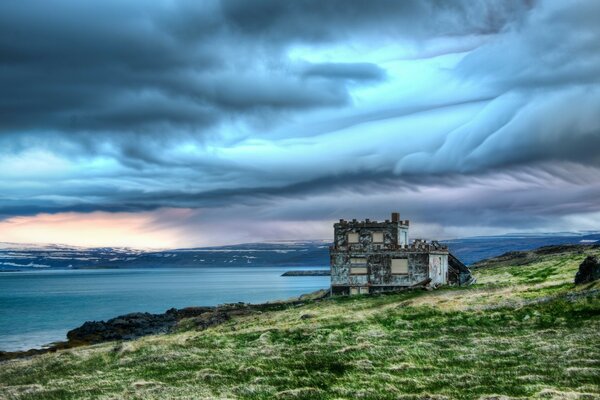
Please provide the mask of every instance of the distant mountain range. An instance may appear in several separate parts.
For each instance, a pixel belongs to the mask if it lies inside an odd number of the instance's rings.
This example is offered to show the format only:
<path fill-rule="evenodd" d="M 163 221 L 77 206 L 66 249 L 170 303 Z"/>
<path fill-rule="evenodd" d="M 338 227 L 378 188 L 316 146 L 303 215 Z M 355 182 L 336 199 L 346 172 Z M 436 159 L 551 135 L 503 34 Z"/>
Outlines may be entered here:
<path fill-rule="evenodd" d="M 194 267 L 220 265 L 241 266 L 258 265 L 267 266 L 271 265 L 288 266 L 327 266 L 329 241 L 288 241 L 231 245 L 227 246 L 179 249 L 156 251 L 148 251 L 126 248 L 90 248 L 56 245 L 39 245 L 0 243 L 0 271 L 28 270 L 44 268 L 56 268 L 60 269 L 73 268 L 145 268 L 168 267 Z"/>
<path fill-rule="evenodd" d="M 226 246 L 150 251 L 127 248 L 90 248 L 71 246 L 4 243 L 0 242 L 0 271 L 19 271 L 47 269 L 124 268 L 190 267 L 213 266 L 250 266 L 254 265 L 267 266 L 320 266 L 327 268 L 329 264 L 329 256 L 328 249 L 330 242 L 326 240 L 308 240 L 304 241 L 284 241 L 230 245 Z M 449 240 L 445 242 L 453 253 L 467 265 L 483 259 L 496 256 L 509 251 L 527 250 L 547 245 L 564 244 L 600 243 L 600 232 L 573 233 L 569 232 L 542 234 L 510 234 L 498 236 L 477 237 Z"/>
<path fill-rule="evenodd" d="M 487 258 L 494 257 L 512 251 L 530 250 L 543 246 L 565 244 L 592 244 L 596 243 L 600 244 L 600 232 L 585 232 L 581 233 L 561 232 L 559 233 L 527 234 L 510 234 L 499 236 L 485 236 L 459 239 L 444 241 L 455 256 L 468 265 Z"/>

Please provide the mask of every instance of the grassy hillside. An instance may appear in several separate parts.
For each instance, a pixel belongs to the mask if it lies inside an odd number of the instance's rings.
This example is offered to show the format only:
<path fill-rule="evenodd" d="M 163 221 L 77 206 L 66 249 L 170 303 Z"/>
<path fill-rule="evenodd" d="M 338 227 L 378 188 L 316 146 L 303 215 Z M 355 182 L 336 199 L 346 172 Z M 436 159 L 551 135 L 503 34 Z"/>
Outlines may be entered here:
<path fill-rule="evenodd" d="M 352 398 L 375 399 L 420 398 L 600 398 L 600 282 L 577 287 L 572 284 L 577 267 L 586 254 L 600 254 L 599 248 L 564 248 L 559 251 L 516 254 L 482 263 L 474 270 L 479 284 L 466 288 L 448 288 L 435 291 L 416 291 L 390 295 L 337 298 L 234 318 L 223 324 L 203 331 L 195 330 L 193 320 L 182 321 L 179 333 L 162 336 L 150 336 L 132 342 L 110 343 L 73 349 L 0 364 L 0 398 L 29 399 L 91 398 L 98 399 L 238 398 L 251 399 L 331 399 Z"/>

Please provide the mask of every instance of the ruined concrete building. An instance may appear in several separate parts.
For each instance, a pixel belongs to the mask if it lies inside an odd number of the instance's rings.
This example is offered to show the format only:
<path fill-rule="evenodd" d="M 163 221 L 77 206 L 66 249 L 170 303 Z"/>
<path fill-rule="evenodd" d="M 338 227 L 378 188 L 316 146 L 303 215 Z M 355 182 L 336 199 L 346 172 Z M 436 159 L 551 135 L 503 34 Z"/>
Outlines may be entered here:
<path fill-rule="evenodd" d="M 390 220 L 380 222 L 367 220 L 361 221 L 354 220 L 350 221 L 341 220 L 334 224 L 334 244 L 330 248 L 331 280 L 331 294 L 353 294 L 391 291 L 413 286 L 423 285 L 468 284 L 472 279 L 469 269 L 448 251 L 448 247 L 436 241 L 429 242 L 422 240 L 409 241 L 409 220 L 400 220 L 400 214 L 393 212 Z"/>

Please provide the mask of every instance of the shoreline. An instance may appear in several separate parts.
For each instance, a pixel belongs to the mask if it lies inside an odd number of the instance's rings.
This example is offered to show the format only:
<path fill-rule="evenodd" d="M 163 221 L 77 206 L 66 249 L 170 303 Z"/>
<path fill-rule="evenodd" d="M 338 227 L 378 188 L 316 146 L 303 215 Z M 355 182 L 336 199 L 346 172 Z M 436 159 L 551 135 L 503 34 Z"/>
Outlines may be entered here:
<path fill-rule="evenodd" d="M 132 340 L 143 336 L 176 332 L 182 321 L 186 320 L 185 324 L 194 324 L 197 329 L 201 330 L 225 322 L 233 315 L 247 315 L 252 313 L 273 310 L 278 310 L 303 305 L 307 302 L 320 301 L 330 296 L 329 289 L 322 289 L 314 292 L 283 300 L 277 300 L 254 304 L 241 302 L 237 303 L 228 303 L 215 306 L 203 306 L 189 307 L 178 309 L 172 308 L 163 313 L 153 314 L 146 312 L 136 312 L 118 316 L 105 321 L 88 321 L 78 327 L 67 332 L 67 341 L 52 342 L 40 348 L 12 351 L 0 351 L 0 362 L 8 360 L 53 352 L 65 349 L 111 341 Z M 485 268 L 491 263 L 505 263 L 509 262 L 516 266 L 526 265 L 530 261 L 529 257 L 556 254 L 567 251 L 582 253 L 587 250 L 600 248 L 600 244 L 566 244 L 542 246 L 536 249 L 520 251 L 509 251 L 497 256 L 481 260 L 468 267 L 472 269 Z M 322 270 L 286 271 L 282 276 L 308 276 L 303 273 L 310 273 L 329 272 Z M 296 272 L 300 275 L 284 275 L 288 272 Z M 421 286 L 407 288 L 406 290 L 421 289 Z"/>
<path fill-rule="evenodd" d="M 323 289 L 311 293 L 305 294 L 285 300 L 278 300 L 255 304 L 242 302 L 236 303 L 228 303 L 215 306 L 194 306 L 178 309 L 172 308 L 162 313 L 154 314 L 146 312 L 136 312 L 117 316 L 105 321 L 87 321 L 82 325 L 67 332 L 67 340 L 49 343 L 43 347 L 25 350 L 9 351 L 0 351 L 0 362 L 68 349 L 112 341 L 122 341 L 133 340 L 144 336 L 161 334 L 174 333 L 183 325 L 193 325 L 196 329 L 201 330 L 226 322 L 233 316 L 242 315 L 247 315 L 258 312 L 278 310 L 303 305 L 307 302 L 320 301 L 330 296 L 329 290 Z"/>

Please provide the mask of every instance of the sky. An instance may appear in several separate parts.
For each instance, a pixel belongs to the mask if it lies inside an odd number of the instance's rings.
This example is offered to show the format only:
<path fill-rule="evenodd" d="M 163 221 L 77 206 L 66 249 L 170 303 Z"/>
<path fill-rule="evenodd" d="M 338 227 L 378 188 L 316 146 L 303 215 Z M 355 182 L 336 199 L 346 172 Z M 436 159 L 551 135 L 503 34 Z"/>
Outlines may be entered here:
<path fill-rule="evenodd" d="M 599 230 L 600 222 L 600 1 L 388 0 L 232 0 L 80 1 L 12 0 L 0 2 L 0 241 L 159 248 L 215 245 L 257 241 L 332 238 L 332 224 L 340 218 L 383 220 L 394 210 L 411 221 L 412 237 L 445 238 L 520 232 L 545 232 Z"/>

